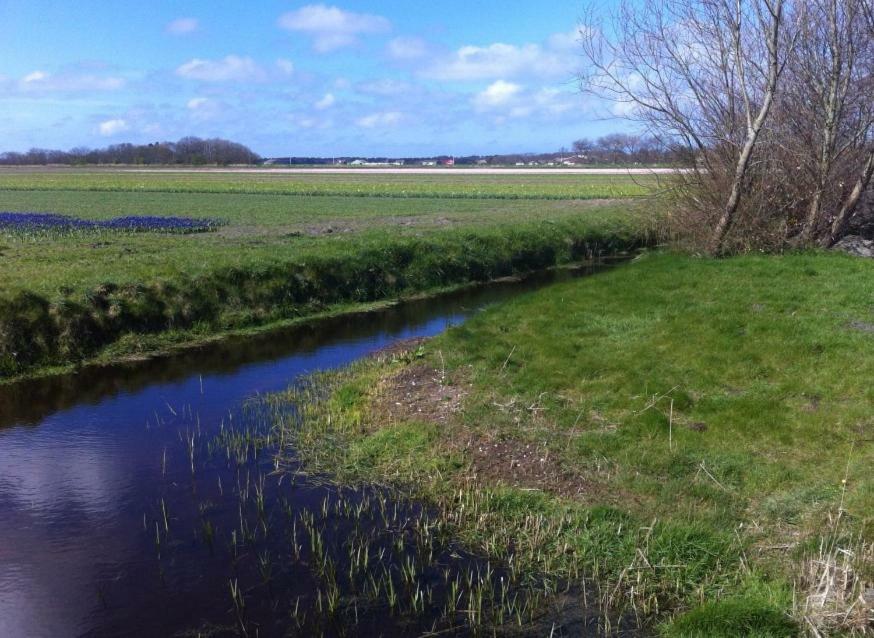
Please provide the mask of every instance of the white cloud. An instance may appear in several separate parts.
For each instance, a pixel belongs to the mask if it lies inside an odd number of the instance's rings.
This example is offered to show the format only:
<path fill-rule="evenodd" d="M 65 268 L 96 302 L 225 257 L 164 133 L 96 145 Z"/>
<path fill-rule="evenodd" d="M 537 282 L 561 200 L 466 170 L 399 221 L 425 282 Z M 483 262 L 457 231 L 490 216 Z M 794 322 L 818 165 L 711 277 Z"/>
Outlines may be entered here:
<path fill-rule="evenodd" d="M 252 81 L 256 82 L 266 80 L 266 73 L 252 58 L 229 55 L 219 60 L 207 60 L 195 58 L 177 68 L 176 73 L 179 77 L 207 82 L 215 82 L 236 81 L 241 82 Z"/>
<path fill-rule="evenodd" d="M 554 50 L 571 52 L 578 51 L 581 45 L 581 39 L 584 27 L 578 27 L 568 32 L 562 33 L 557 33 L 550 36 L 547 41 L 548 47 Z"/>
<path fill-rule="evenodd" d="M 187 108 L 191 110 L 197 110 L 201 108 L 209 103 L 209 99 L 203 97 L 191 98 L 187 103 Z"/>
<path fill-rule="evenodd" d="M 535 89 L 526 89 L 520 85 L 502 80 L 498 80 L 472 97 L 472 104 L 475 111 L 490 115 L 499 123 L 511 119 L 535 119 L 539 121 L 555 121 L 567 116 L 580 107 L 578 95 L 574 92 L 554 87 L 542 87 Z"/>
<path fill-rule="evenodd" d="M 420 38 L 414 37 L 398 37 L 389 41 L 386 48 L 388 55 L 393 58 L 399 60 L 410 60 L 420 58 L 427 54 L 427 45 L 425 41 Z"/>
<path fill-rule="evenodd" d="M 130 127 L 124 119 L 111 119 L 101 122 L 98 127 L 99 135 L 106 137 L 111 137 L 119 134 L 128 131 Z"/>
<path fill-rule="evenodd" d="M 326 130 L 333 127 L 333 121 L 329 118 L 325 118 L 315 117 L 297 113 L 298 114 L 291 114 L 288 119 L 295 126 L 301 129 L 311 130 L 313 129 Z"/>
<path fill-rule="evenodd" d="M 37 69 L 23 77 L 19 83 L 19 89 L 24 92 L 78 92 L 111 91 L 123 88 L 126 82 L 122 78 L 89 74 L 64 74 L 54 75 Z"/>
<path fill-rule="evenodd" d="M 440 80 L 455 81 L 466 81 L 520 76 L 553 77 L 570 73 L 577 59 L 553 46 L 557 44 L 566 44 L 562 41 L 556 41 L 551 45 L 543 46 L 536 44 L 515 45 L 502 43 L 496 43 L 486 46 L 467 45 L 460 48 L 447 58 L 436 59 L 431 67 L 424 71 L 425 76 Z"/>
<path fill-rule="evenodd" d="M 357 125 L 363 128 L 372 128 L 393 126 L 399 123 L 403 117 L 401 113 L 396 111 L 386 111 L 382 112 L 377 112 L 360 118 L 356 121 Z"/>
<path fill-rule="evenodd" d="M 337 7 L 320 4 L 312 4 L 284 14 L 279 19 L 278 25 L 285 30 L 310 34 L 314 40 L 314 48 L 320 52 L 328 52 L 357 43 L 359 35 L 382 33 L 390 31 L 391 25 L 386 18 L 377 15 L 345 11 Z"/>
<path fill-rule="evenodd" d="M 487 110 L 505 105 L 518 95 L 522 89 L 520 85 L 504 81 L 505 80 L 498 80 L 490 85 L 484 90 L 474 97 L 474 105 L 479 110 Z"/>
<path fill-rule="evenodd" d="M 186 105 L 194 118 L 199 121 L 216 119 L 221 116 L 226 110 L 226 106 L 221 102 L 214 99 L 203 97 L 196 97 L 189 100 Z"/>
<path fill-rule="evenodd" d="M 276 66 L 283 75 L 289 76 L 293 74 L 295 69 L 294 63 L 287 59 L 280 58 L 276 60 Z"/>
<path fill-rule="evenodd" d="M 369 80 L 360 82 L 355 85 L 355 89 L 360 93 L 369 95 L 388 96 L 394 96 L 412 92 L 415 88 L 408 83 L 392 79 L 384 78 L 385 79 Z"/>
<path fill-rule="evenodd" d="M 334 105 L 336 101 L 335 96 L 331 93 L 326 93 L 323 97 L 314 104 L 314 107 L 319 110 L 327 109 Z"/>
<path fill-rule="evenodd" d="M 186 17 L 180 17 L 168 23 L 165 28 L 166 33 L 177 36 L 190 34 L 198 30 L 200 26 L 199 22 L 196 18 Z"/>
<path fill-rule="evenodd" d="M 23 83 L 28 84 L 45 80 L 48 76 L 48 74 L 42 71 L 35 71 L 25 76 L 22 80 Z"/>

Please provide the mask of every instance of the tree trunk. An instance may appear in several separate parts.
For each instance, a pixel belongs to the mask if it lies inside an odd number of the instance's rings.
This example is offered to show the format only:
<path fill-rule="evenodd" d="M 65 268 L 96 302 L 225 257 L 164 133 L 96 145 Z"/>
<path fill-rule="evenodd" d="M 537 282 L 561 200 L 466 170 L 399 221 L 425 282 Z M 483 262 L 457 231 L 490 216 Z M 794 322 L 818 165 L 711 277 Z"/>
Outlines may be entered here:
<path fill-rule="evenodd" d="M 729 197 L 714 229 L 710 247 L 711 254 L 717 254 L 721 252 L 725 238 L 732 225 L 739 205 L 748 166 L 759 135 L 768 116 L 775 94 L 781 70 L 779 62 L 779 37 L 781 29 L 782 11 L 782 0 L 776 2 L 776 9 L 772 11 L 773 20 L 768 37 L 768 76 L 762 104 L 754 120 L 751 117 L 750 101 L 744 92 L 748 124 L 746 138 L 737 162 Z M 736 55 L 740 65 L 741 60 L 740 21 L 735 25 L 736 41 Z M 739 68 L 739 76 L 743 84 L 746 80 L 741 65 Z"/>
<path fill-rule="evenodd" d="M 827 248 L 831 247 L 843 238 L 850 220 L 855 212 L 859 202 L 871 183 L 874 172 L 874 149 L 869 151 L 867 160 L 863 170 L 834 220 L 829 233 L 820 241 L 820 245 Z"/>

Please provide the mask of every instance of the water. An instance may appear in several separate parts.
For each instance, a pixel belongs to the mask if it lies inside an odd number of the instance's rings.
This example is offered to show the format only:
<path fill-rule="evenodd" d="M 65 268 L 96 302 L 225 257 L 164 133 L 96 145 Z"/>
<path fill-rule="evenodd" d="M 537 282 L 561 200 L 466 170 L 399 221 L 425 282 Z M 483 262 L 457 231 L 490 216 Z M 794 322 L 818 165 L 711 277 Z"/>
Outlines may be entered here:
<path fill-rule="evenodd" d="M 435 335 L 487 305 L 570 276 L 571 272 L 544 273 L 524 281 L 493 284 L 427 300 L 410 302 L 377 312 L 340 317 L 258 336 L 231 340 L 165 358 L 106 368 L 89 368 L 77 374 L 0 387 L 0 636 L 154 636 L 189 631 L 222 635 L 239 629 L 241 614 L 230 591 L 234 578 L 245 586 L 247 630 L 265 636 L 288 630 L 290 602 L 313 593 L 313 584 L 290 566 L 294 561 L 276 553 L 289 551 L 286 540 L 236 549 L 228 538 L 244 517 L 257 527 L 252 501 L 253 485 L 267 477 L 267 499 L 275 502 L 270 521 L 280 518 L 278 502 L 298 513 L 319 508 L 326 498 L 360 502 L 361 494 L 338 496 L 335 490 L 303 480 L 278 482 L 265 455 L 241 469 L 219 454 L 209 456 L 209 441 L 223 428 L 233 428 L 240 419 L 240 406 L 246 399 L 283 389 L 302 375 L 345 364 L 402 339 Z M 253 554 L 263 546 L 273 574 L 260 578 L 267 594 L 257 593 L 256 560 L 241 561 L 238 552 Z M 419 629 L 370 623 L 358 635 L 418 633 Z M 343 536 L 345 523 L 335 523 L 334 536 Z M 190 449 L 195 449 L 196 469 L 192 474 Z M 215 531 L 215 541 L 210 544 L 207 522 Z M 319 625 L 326 634 L 341 633 Z"/>

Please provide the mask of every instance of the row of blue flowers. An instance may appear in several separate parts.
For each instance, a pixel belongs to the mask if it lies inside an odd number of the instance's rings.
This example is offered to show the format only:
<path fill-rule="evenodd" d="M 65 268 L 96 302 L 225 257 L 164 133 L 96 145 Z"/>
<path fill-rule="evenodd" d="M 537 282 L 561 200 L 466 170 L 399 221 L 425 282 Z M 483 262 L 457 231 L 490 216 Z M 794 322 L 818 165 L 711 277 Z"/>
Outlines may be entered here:
<path fill-rule="evenodd" d="M 146 216 L 125 216 L 102 220 L 87 220 L 65 215 L 50 213 L 18 212 L 0 212 L 0 231 L 8 231 L 25 233 L 85 231 L 92 230 L 107 230 L 140 232 L 192 233 L 209 231 L 225 224 L 223 220 L 204 218 Z"/>

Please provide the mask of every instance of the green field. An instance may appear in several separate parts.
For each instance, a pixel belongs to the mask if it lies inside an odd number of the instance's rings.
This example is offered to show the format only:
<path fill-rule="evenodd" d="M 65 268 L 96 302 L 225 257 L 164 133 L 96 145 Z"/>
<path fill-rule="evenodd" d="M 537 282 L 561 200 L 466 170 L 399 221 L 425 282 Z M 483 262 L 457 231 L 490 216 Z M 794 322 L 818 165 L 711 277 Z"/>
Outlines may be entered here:
<path fill-rule="evenodd" d="M 825 635 L 862 635 L 872 620 L 870 602 L 858 602 L 874 577 L 874 442 L 870 410 L 874 397 L 873 262 L 843 255 L 814 254 L 708 260 L 668 254 L 647 256 L 594 277 L 548 287 L 488 310 L 406 355 L 368 361 L 322 380 L 334 388 L 329 398 L 313 398 L 300 432 L 290 432 L 296 448 L 315 468 L 331 468 L 343 478 L 409 485 L 448 514 L 470 544 L 560 583 L 595 576 L 592 595 L 615 607 L 661 621 L 666 636 L 793 636 L 809 624 Z"/>
<path fill-rule="evenodd" d="M 367 173 L 351 171 L 343 174 L 306 174 L 230 173 L 149 171 L 145 172 L 86 169 L 47 169 L 38 171 L 7 169 L 0 172 L 0 190 L 58 190 L 266 194 L 393 198 L 584 199 L 622 198 L 644 196 L 659 182 L 652 176 L 542 174 L 522 175 L 501 175 L 437 174 Z"/>
<path fill-rule="evenodd" d="M 333 304 L 370 301 L 525 272 L 603 254 L 634 249 L 652 241 L 652 205 L 640 197 L 648 188 L 629 177 L 571 176 L 284 175 L 47 170 L 0 172 L 0 212 L 54 212 L 92 220 L 131 215 L 210 217 L 226 223 L 215 232 L 183 234 L 81 230 L 64 234 L 0 232 L 0 377 L 93 358 L 115 343 L 110 358 L 155 347 L 141 336 L 163 334 L 175 342 L 324 311 Z"/>

